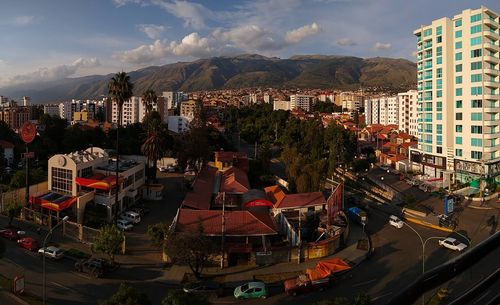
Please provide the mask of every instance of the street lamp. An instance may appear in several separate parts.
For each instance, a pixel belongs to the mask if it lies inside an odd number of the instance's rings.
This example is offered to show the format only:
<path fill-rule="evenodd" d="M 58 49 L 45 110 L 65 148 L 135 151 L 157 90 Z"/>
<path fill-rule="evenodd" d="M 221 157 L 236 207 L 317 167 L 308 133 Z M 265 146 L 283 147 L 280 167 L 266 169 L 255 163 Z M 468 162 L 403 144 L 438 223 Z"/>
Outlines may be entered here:
<path fill-rule="evenodd" d="M 413 231 L 418 237 L 421 243 L 422 247 L 422 276 L 425 272 L 425 249 L 426 243 L 430 240 L 439 239 L 443 239 L 447 237 L 440 237 L 436 236 L 428 237 L 428 238 L 424 240 L 420 234 L 411 226 L 407 223 L 403 221 L 404 226 L 405 225 Z M 468 241 L 470 247 L 472 244 L 471 239 L 458 232 L 453 232 L 463 237 Z M 422 304 L 424 305 L 425 303 L 425 293 L 423 293 L 422 296 Z"/>
<path fill-rule="evenodd" d="M 46 303 L 46 279 L 45 264 L 46 254 L 45 256 L 46 247 L 46 243 L 48 238 L 56 228 L 69 219 L 69 218 L 70 217 L 67 216 L 63 217 L 61 221 L 60 221 L 51 229 L 49 231 L 45 237 L 42 248 L 43 250 L 43 254 L 42 252 L 43 258 L 42 257 L 43 263 L 43 281 L 42 279 L 43 285 L 43 305 L 47 304 Z"/>

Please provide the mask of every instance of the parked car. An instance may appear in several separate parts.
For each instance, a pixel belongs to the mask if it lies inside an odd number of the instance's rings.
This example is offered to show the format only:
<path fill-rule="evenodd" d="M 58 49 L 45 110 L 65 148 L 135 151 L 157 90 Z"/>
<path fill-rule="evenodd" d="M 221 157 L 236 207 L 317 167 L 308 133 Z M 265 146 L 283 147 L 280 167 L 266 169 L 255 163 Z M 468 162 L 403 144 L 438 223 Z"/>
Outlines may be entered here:
<path fill-rule="evenodd" d="M 284 281 L 285 290 L 286 294 L 295 296 L 298 294 L 306 293 L 318 290 L 322 291 L 330 286 L 330 278 L 328 277 L 323 278 L 314 280 L 309 279 L 305 274 L 296 278 Z"/>
<path fill-rule="evenodd" d="M 117 228 L 123 231 L 128 231 L 133 229 L 133 225 L 130 221 L 123 219 L 118 219 L 117 222 Z"/>
<path fill-rule="evenodd" d="M 17 244 L 18 242 L 19 246 L 30 251 L 34 251 L 38 249 L 38 244 L 36 240 L 31 237 L 25 237 L 18 240 L 17 239 Z"/>
<path fill-rule="evenodd" d="M 439 245 L 447 248 L 451 250 L 458 251 L 460 252 L 467 248 L 467 246 L 456 239 L 454 238 L 449 237 L 443 240 L 439 240 Z"/>
<path fill-rule="evenodd" d="M 109 271 L 110 267 L 108 263 L 103 259 L 89 258 L 91 259 L 87 259 L 81 260 L 75 263 L 75 270 L 82 273 L 86 273 L 96 278 L 102 277 L 105 273 Z"/>
<path fill-rule="evenodd" d="M 40 248 L 37 253 L 41 256 L 45 255 L 47 257 L 53 259 L 57 259 L 55 260 L 61 259 L 64 255 L 64 251 L 58 248 L 53 246 L 50 246 L 45 248 Z"/>
<path fill-rule="evenodd" d="M 250 282 L 243 285 L 236 287 L 234 291 L 234 297 L 237 299 L 264 298 L 263 299 L 267 298 L 268 294 L 268 291 L 266 286 L 265 283 L 261 282 Z"/>
<path fill-rule="evenodd" d="M 141 217 L 138 213 L 131 211 L 125 211 L 121 216 L 120 214 L 120 218 L 127 220 L 134 224 L 136 224 L 140 222 L 141 221 Z"/>
<path fill-rule="evenodd" d="M 430 186 L 424 183 L 423 183 L 418 186 L 420 190 L 424 191 L 425 192 L 430 192 L 431 188 Z"/>
<path fill-rule="evenodd" d="M 392 214 L 389 218 L 389 224 L 399 229 L 403 227 L 404 224 L 402 220 L 397 217 L 393 215 Z"/>
<path fill-rule="evenodd" d="M 1 236 L 10 240 L 18 240 L 20 237 L 16 230 L 12 229 L 3 229 L 5 230 L 0 230 L 0 236 Z"/>
<path fill-rule="evenodd" d="M 381 165 L 379 168 L 384 171 L 388 171 L 389 170 L 389 166 L 385 165 Z"/>
<path fill-rule="evenodd" d="M 130 210 L 134 212 L 139 214 L 142 218 L 143 215 L 149 214 L 150 210 L 150 209 L 144 206 L 135 206 L 130 209 Z"/>
<path fill-rule="evenodd" d="M 223 285 L 220 283 L 212 281 L 206 281 L 202 282 L 195 282 L 186 284 L 183 289 L 186 293 L 193 294 L 203 294 L 214 295 L 215 297 L 219 297 L 223 296 Z"/>

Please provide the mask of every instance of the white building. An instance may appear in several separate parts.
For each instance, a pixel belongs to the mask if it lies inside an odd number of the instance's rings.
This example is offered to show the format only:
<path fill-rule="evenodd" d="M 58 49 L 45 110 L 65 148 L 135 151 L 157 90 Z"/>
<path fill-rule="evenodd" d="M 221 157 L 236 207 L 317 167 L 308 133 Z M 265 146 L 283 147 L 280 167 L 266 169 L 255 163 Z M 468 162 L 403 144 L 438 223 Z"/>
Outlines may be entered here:
<path fill-rule="evenodd" d="M 417 68 L 419 115 L 419 144 L 415 154 L 424 173 L 432 177 L 442 177 L 454 172 L 455 179 L 465 182 L 484 177 L 495 177 L 499 181 L 500 163 L 500 71 L 500 49 L 499 14 L 485 7 L 473 10 L 468 9 L 450 19 L 446 17 L 432 21 L 431 25 L 424 25 L 414 31 L 417 39 Z"/>
<path fill-rule="evenodd" d="M 377 97 L 366 99 L 364 103 L 365 115 L 365 121 L 367 125 L 376 124 L 380 124 L 385 125 L 394 124 L 398 125 L 399 115 L 399 111 L 398 100 L 397 96 L 389 97 Z"/>
<path fill-rule="evenodd" d="M 272 102 L 273 101 L 272 96 L 271 97 L 268 93 L 264 93 L 264 96 L 263 97 L 264 103 L 268 104 Z"/>
<path fill-rule="evenodd" d="M 169 131 L 171 131 L 175 133 L 182 133 L 189 130 L 189 125 L 192 119 L 193 118 L 189 118 L 181 116 L 168 116 L 168 127 Z"/>
<path fill-rule="evenodd" d="M 290 110 L 296 110 L 300 108 L 301 109 L 307 112 L 310 112 L 312 108 L 314 100 L 315 97 L 311 95 L 302 95 L 296 94 L 290 96 Z"/>
<path fill-rule="evenodd" d="M 284 110 L 286 111 L 291 110 L 290 105 L 290 101 L 282 101 L 276 100 L 274 101 L 273 102 L 273 109 L 274 111 L 279 110 Z"/>
<path fill-rule="evenodd" d="M 399 114 L 399 130 L 407 133 L 418 138 L 418 90 L 409 90 L 409 91 L 398 94 Z"/>
<path fill-rule="evenodd" d="M 167 109 L 171 109 L 176 108 L 179 103 L 183 101 L 185 96 L 183 92 L 167 91 L 168 92 L 163 92 L 162 95 L 166 100 L 167 105 Z"/>
<path fill-rule="evenodd" d="M 23 106 L 28 107 L 26 106 L 30 106 L 31 102 L 31 98 L 28 96 L 23 96 L 22 98 L 23 102 Z"/>
<path fill-rule="evenodd" d="M 55 116 L 60 117 L 59 106 L 59 105 L 50 104 L 46 104 L 45 106 L 44 104 L 44 114 L 47 114 L 51 116 Z"/>

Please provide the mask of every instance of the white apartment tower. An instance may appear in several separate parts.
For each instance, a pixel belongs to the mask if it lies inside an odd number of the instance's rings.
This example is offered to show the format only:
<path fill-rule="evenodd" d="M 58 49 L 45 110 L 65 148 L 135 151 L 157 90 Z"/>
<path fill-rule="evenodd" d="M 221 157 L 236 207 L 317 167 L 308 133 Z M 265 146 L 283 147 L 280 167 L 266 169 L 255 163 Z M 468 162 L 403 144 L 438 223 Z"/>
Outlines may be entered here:
<path fill-rule="evenodd" d="M 313 104 L 314 96 L 310 95 L 300 95 L 296 94 L 290 96 L 290 110 L 295 110 L 299 108 L 307 112 L 310 112 L 312 108 Z"/>
<path fill-rule="evenodd" d="M 418 107 L 417 103 L 418 95 L 418 90 L 409 90 L 408 92 L 398 93 L 399 115 L 399 130 L 409 134 L 413 136 L 418 137 Z"/>
<path fill-rule="evenodd" d="M 365 100 L 364 104 L 365 108 L 365 119 L 367 125 L 376 124 L 388 125 L 393 124 L 398 125 L 399 114 L 398 99 L 396 95 L 392 97 L 382 97 L 372 98 Z"/>
<path fill-rule="evenodd" d="M 495 178 L 499 180 L 500 162 L 500 75 L 499 14 L 485 7 L 473 10 L 468 9 L 450 19 L 446 18 L 439 19 L 414 31 L 417 38 L 418 100 L 419 109 L 418 150 L 422 171 L 432 177 L 441 177 L 454 171 L 454 178 L 462 182 L 466 182 L 482 178 Z"/>

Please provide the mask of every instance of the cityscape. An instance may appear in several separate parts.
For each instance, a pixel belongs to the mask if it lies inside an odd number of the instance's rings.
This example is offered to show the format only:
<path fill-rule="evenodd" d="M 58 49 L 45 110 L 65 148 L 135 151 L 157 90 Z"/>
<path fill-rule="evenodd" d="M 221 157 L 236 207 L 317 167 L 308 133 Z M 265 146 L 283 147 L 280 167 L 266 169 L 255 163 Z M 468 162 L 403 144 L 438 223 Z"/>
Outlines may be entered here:
<path fill-rule="evenodd" d="M 393 0 L 375 1 L 284 0 L 266 1 L 109 0 L 71 3 L 65 1 L 0 4 L 3 49 L 0 53 L 0 305 L 206 305 L 215 304 L 410 305 L 500 304 L 500 73 L 500 3 L 456 1 L 406 3 Z"/>

